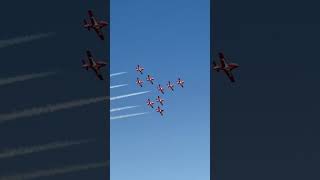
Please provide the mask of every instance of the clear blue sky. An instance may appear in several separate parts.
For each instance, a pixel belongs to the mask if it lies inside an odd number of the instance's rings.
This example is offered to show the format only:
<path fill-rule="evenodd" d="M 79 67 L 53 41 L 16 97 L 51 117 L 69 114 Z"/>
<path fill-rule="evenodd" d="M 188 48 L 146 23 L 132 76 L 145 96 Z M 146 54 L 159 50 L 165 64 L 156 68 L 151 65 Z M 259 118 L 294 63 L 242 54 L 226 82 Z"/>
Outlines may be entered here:
<path fill-rule="evenodd" d="M 111 101 L 111 108 L 135 105 L 142 105 L 140 107 L 133 109 L 111 113 L 111 116 L 133 113 L 150 112 L 149 114 L 130 118 L 111 121 L 111 180 L 118 180 L 196 180 L 209 180 L 210 174 L 210 98 L 209 80 L 210 54 L 209 17 L 210 13 L 209 0 L 164 0 L 160 1 L 152 0 L 137 0 L 133 1 L 125 0 L 113 0 L 111 6 L 111 73 L 126 71 L 127 74 L 111 78 L 111 85 L 129 83 L 126 87 L 111 89 L 111 96 L 115 96 L 140 91 L 151 90 L 151 93 L 123 99 Z M 168 80 L 175 82 L 178 76 L 185 80 L 185 89 L 176 86 L 174 93 L 167 91 L 165 93 L 164 117 L 162 117 L 152 109 L 148 108 L 145 103 L 147 98 L 155 99 L 158 94 L 156 87 L 146 83 L 142 89 L 135 84 L 137 76 L 145 80 L 148 73 L 155 77 L 156 81 L 165 86 Z M 140 75 L 134 71 L 137 64 L 141 64 L 145 69 L 145 73 Z"/>

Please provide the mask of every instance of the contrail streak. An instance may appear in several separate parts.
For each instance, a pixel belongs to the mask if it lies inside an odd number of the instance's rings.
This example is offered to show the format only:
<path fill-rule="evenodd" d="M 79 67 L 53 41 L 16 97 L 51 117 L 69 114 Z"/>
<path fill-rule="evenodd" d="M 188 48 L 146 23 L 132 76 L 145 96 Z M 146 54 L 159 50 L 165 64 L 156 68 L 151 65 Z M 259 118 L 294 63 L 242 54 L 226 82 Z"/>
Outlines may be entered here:
<path fill-rule="evenodd" d="M 94 98 L 84 99 L 73 101 L 66 102 L 58 104 L 53 105 L 49 104 L 49 105 L 43 107 L 39 107 L 23 110 L 19 112 L 15 112 L 4 114 L 0 114 L 0 123 L 6 122 L 7 121 L 14 120 L 20 118 L 29 117 L 37 115 L 45 114 L 46 113 L 50 113 L 62 110 L 78 107 L 94 103 L 97 103 L 108 99 L 108 97 L 102 96 L 103 97 L 98 97 Z"/>
<path fill-rule="evenodd" d="M 115 108 L 110 110 L 110 112 L 114 112 L 124 110 L 135 108 L 140 106 L 125 106 L 127 107 Z"/>
<path fill-rule="evenodd" d="M 47 105 L 43 107 L 38 107 L 24 110 L 16 112 L 8 113 L 4 114 L 0 114 L 0 123 L 4 123 L 4 122 L 13 120 L 21 118 L 30 117 L 47 113 L 50 113 L 58 111 L 82 106 L 100 102 L 109 99 L 109 97 L 103 96 L 99 97 L 91 98 L 87 99 L 83 99 L 56 104 L 52 105 L 52 104 Z M 119 96 L 111 97 L 110 100 L 115 100 L 124 98 L 138 95 L 150 92 L 151 91 L 142 91 L 144 92 L 140 92 L 123 95 Z"/>
<path fill-rule="evenodd" d="M 7 158 L 9 158 L 19 156 L 26 155 L 39 152 L 57 149 L 64 148 L 75 145 L 78 145 L 91 142 L 94 140 L 81 140 L 79 141 L 70 141 L 60 142 L 56 142 L 40 145 L 28 147 L 18 148 L 16 149 L 6 150 L 2 152 L 0 152 L 0 159 Z"/>
<path fill-rule="evenodd" d="M 0 40 L 0 48 L 2 48 L 14 45 L 23 43 L 28 42 L 39 39 L 47 37 L 49 37 L 55 34 L 56 33 L 51 32 L 49 33 L 45 33 L 30 35 L 25 36 L 21 37 L 18 37 L 10 39 L 4 40 Z"/>
<path fill-rule="evenodd" d="M 143 91 L 141 92 L 133 93 L 119 96 L 113 97 L 110 98 L 110 100 L 122 99 L 123 98 L 134 96 L 147 93 L 151 91 Z"/>
<path fill-rule="evenodd" d="M 128 73 L 126 72 L 118 72 L 120 73 L 116 73 L 110 74 L 110 77 L 116 76 Z"/>
<path fill-rule="evenodd" d="M 110 117 L 110 120 L 113 120 L 126 118 L 138 116 L 146 114 L 148 114 L 148 112 L 142 112 L 144 113 L 139 113 L 131 114 L 123 115 Z"/>
<path fill-rule="evenodd" d="M 1 86 L 14 83 L 28 80 L 39 78 L 45 77 L 55 74 L 55 72 L 46 72 L 42 73 L 37 73 L 29 74 L 13 77 L 6 78 L 0 79 L 0 86 Z"/>
<path fill-rule="evenodd" d="M 99 163 L 94 163 L 83 165 L 65 166 L 67 167 L 53 169 L 43 170 L 39 170 L 34 172 L 21 174 L 14 175 L 10 176 L 6 176 L 0 177 L 0 180 L 24 180 L 35 179 L 43 177 L 48 177 L 65 174 L 78 172 L 85 171 L 98 168 L 107 167 L 109 164 L 109 162 L 103 162 Z"/>
<path fill-rule="evenodd" d="M 118 85 L 110 86 L 110 89 L 121 87 L 129 85 L 127 84 L 122 84 Z"/>

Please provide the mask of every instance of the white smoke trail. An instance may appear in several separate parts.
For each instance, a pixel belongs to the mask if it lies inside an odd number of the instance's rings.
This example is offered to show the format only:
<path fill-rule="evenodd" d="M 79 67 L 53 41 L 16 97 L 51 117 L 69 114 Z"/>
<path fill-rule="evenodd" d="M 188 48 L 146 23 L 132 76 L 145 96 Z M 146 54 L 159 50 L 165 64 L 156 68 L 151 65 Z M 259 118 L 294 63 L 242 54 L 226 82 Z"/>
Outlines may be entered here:
<path fill-rule="evenodd" d="M 128 72 L 118 72 L 120 73 L 116 73 L 110 74 L 110 77 L 118 76 L 119 75 L 126 74 Z"/>
<path fill-rule="evenodd" d="M 64 148 L 75 145 L 78 145 L 91 142 L 94 141 L 89 139 L 87 140 L 74 141 L 56 142 L 41 145 L 26 147 L 22 147 L 15 149 L 3 150 L 5 151 L 0 152 L 0 159 L 7 158 L 9 158 L 19 156 L 26 155 L 39 152 L 57 149 Z"/>
<path fill-rule="evenodd" d="M 115 108 L 110 110 L 110 112 L 114 112 L 124 110 L 135 108 L 140 106 L 125 106 L 127 107 Z"/>
<path fill-rule="evenodd" d="M 78 172 L 85 171 L 93 169 L 105 167 L 109 166 L 109 162 L 103 162 L 99 163 L 94 163 L 83 165 L 65 166 L 67 167 L 53 169 L 43 170 L 39 170 L 34 172 L 28 173 L 20 174 L 9 176 L 4 176 L 0 177 L 0 180 L 24 180 L 35 179 L 43 177 L 48 177 L 65 174 Z"/>
<path fill-rule="evenodd" d="M 14 83 L 23 81 L 30 80 L 32 79 L 45 77 L 55 74 L 55 72 L 46 72 L 42 73 L 37 73 L 29 74 L 13 77 L 6 78 L 0 79 L 0 86 Z"/>
<path fill-rule="evenodd" d="M 121 87 L 129 85 L 127 84 L 122 84 L 118 85 L 110 86 L 110 89 Z"/>
<path fill-rule="evenodd" d="M 110 100 L 122 99 L 123 98 L 134 96 L 143 94 L 151 92 L 149 91 L 143 91 L 141 92 L 133 93 L 119 96 L 113 97 L 110 98 Z"/>
<path fill-rule="evenodd" d="M 8 113 L 4 114 L 0 114 L 0 123 L 4 123 L 4 122 L 13 120 L 21 118 L 30 117 L 47 113 L 50 113 L 62 110 L 78 107 L 95 103 L 99 103 L 99 102 L 107 100 L 109 97 L 103 96 L 99 97 L 91 98 L 87 99 L 83 99 L 56 104 L 52 105 L 52 104 L 42 107 L 38 107 L 24 110 L 16 112 Z M 119 96 L 111 97 L 110 100 L 115 100 L 124 98 L 138 95 L 143 94 L 148 92 L 150 91 L 143 91 L 145 92 L 140 92 L 123 95 Z"/>
<path fill-rule="evenodd" d="M 142 112 L 144 113 L 139 113 L 131 114 L 123 115 L 110 117 L 110 120 L 113 120 L 126 118 L 138 116 L 146 114 L 148 114 L 148 112 Z"/>
<path fill-rule="evenodd" d="M 44 33 L 32 35 L 22 36 L 24 37 L 18 37 L 10 39 L 4 40 L 0 40 L 0 48 L 2 48 L 14 45 L 23 43 L 28 42 L 39 39 L 47 37 L 49 37 L 55 34 L 56 33 L 50 32 L 48 33 Z"/>
<path fill-rule="evenodd" d="M 108 97 L 106 97 L 102 96 L 102 97 L 91 98 L 87 99 L 83 99 L 74 101 L 66 102 L 58 104 L 53 105 L 49 104 L 49 105 L 43 107 L 39 107 L 23 110 L 19 112 L 15 112 L 4 114 L 0 114 L 0 123 L 6 122 L 7 121 L 14 120 L 20 118 L 29 117 L 37 115 L 45 114 L 46 113 L 50 113 L 62 110 L 78 107 L 94 103 L 97 103 L 108 99 Z"/>

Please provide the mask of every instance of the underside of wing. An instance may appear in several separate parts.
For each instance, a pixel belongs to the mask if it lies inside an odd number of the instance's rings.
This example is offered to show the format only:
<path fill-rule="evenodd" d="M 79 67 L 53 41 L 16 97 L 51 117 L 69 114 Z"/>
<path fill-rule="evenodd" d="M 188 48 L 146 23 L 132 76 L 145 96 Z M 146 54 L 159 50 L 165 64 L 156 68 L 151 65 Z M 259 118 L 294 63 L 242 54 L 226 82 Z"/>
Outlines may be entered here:
<path fill-rule="evenodd" d="M 230 72 L 226 72 L 227 75 L 231 82 L 235 82 L 235 79 L 232 73 Z"/>

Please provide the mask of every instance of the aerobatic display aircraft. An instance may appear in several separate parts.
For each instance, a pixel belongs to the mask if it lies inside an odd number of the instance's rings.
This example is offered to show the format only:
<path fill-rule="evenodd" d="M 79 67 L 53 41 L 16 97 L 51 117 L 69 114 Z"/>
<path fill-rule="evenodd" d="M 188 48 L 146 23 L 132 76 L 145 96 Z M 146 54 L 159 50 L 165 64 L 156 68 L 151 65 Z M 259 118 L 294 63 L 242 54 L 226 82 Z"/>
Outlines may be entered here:
<path fill-rule="evenodd" d="M 221 70 L 225 72 L 226 76 L 227 75 L 231 82 L 235 82 L 235 79 L 232 73 L 232 69 L 233 70 L 239 67 L 239 65 L 235 63 L 229 63 L 227 62 L 225 57 L 223 53 L 219 53 L 220 65 L 217 65 L 214 61 L 213 63 L 214 67 L 212 68 L 218 72 Z"/>
<path fill-rule="evenodd" d="M 171 91 L 174 91 L 174 84 L 172 84 L 169 80 L 167 86 Z"/>
<path fill-rule="evenodd" d="M 163 94 L 164 94 L 164 89 L 165 88 L 161 87 L 160 83 L 158 86 L 158 90 Z"/>
<path fill-rule="evenodd" d="M 96 18 L 94 16 L 92 11 L 90 10 L 89 9 L 88 13 L 90 20 L 90 22 L 87 22 L 85 18 L 84 21 L 84 27 L 88 29 L 89 32 L 91 28 L 94 29 L 94 30 L 101 40 L 104 40 L 104 36 L 103 33 L 102 28 L 108 25 L 109 24 L 105 21 L 100 21 L 96 20 Z"/>
<path fill-rule="evenodd" d="M 138 84 L 141 88 L 143 84 L 143 81 L 138 78 L 137 77 L 136 84 Z"/>
<path fill-rule="evenodd" d="M 159 96 L 157 96 L 156 101 L 159 102 L 163 107 L 163 104 L 164 100 Z"/>
<path fill-rule="evenodd" d="M 103 78 L 101 74 L 99 72 L 100 68 L 106 66 L 106 62 L 100 61 L 96 61 L 93 57 L 90 51 L 88 49 L 86 52 L 89 63 L 85 63 L 87 62 L 84 60 L 82 60 L 82 67 L 86 69 L 87 71 L 90 68 L 94 71 L 97 77 L 101 80 L 103 80 Z"/>
<path fill-rule="evenodd" d="M 160 116 L 163 116 L 163 112 L 165 111 L 158 106 L 156 110 L 158 112 L 162 115 Z"/>
<path fill-rule="evenodd" d="M 136 70 L 137 71 L 141 73 L 142 74 L 144 73 L 142 71 L 145 69 L 139 65 L 137 65 Z"/>
<path fill-rule="evenodd" d="M 147 101 L 147 105 L 151 107 L 151 108 L 155 108 L 152 106 L 154 105 L 154 101 L 153 103 L 149 98 Z"/>
<path fill-rule="evenodd" d="M 152 76 L 148 75 L 147 76 L 146 80 L 150 82 L 152 84 L 153 84 L 154 78 Z"/>
<path fill-rule="evenodd" d="M 179 85 L 183 88 L 184 86 L 184 81 L 180 78 L 178 78 L 177 83 Z"/>

